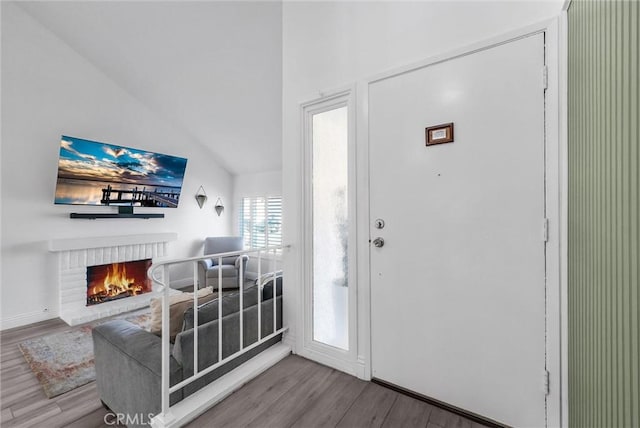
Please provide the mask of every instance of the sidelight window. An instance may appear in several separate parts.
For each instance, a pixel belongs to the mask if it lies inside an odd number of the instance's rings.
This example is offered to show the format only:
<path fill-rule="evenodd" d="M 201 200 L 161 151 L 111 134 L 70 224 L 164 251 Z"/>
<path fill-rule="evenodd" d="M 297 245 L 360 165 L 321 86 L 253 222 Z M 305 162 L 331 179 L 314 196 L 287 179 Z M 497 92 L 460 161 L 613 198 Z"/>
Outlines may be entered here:
<path fill-rule="evenodd" d="M 310 177 L 311 197 L 311 236 L 312 288 L 311 292 L 312 306 L 312 340 L 340 349 L 349 350 L 349 267 L 348 260 L 349 250 L 348 170 L 349 150 L 348 107 L 342 103 L 314 113 L 310 115 L 311 171 Z"/>

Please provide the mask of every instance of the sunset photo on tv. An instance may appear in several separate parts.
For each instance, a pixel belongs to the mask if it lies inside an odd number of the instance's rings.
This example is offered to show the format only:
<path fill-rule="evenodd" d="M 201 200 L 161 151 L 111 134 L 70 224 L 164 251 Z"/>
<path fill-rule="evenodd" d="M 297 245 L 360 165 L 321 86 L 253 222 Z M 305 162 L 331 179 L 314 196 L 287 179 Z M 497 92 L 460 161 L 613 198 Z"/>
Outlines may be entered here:
<path fill-rule="evenodd" d="M 55 197 L 55 204 L 133 206 L 156 207 L 177 207 L 186 167 L 187 159 L 178 157 L 104 143 L 96 142 L 73 137 L 61 136 L 57 183 Z"/>

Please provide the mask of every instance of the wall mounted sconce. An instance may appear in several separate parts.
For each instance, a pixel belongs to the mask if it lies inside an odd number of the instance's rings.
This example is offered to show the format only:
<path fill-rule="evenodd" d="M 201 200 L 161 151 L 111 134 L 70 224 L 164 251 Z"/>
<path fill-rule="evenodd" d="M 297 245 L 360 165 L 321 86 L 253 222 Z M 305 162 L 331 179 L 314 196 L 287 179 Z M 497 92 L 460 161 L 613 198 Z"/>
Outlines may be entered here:
<path fill-rule="evenodd" d="M 218 198 L 214 207 L 214 208 L 217 213 L 219 217 L 224 210 L 224 207 L 220 198 Z"/>
<path fill-rule="evenodd" d="M 200 208 L 201 210 L 208 198 L 204 189 L 202 185 L 201 185 L 197 192 L 195 196 L 195 198 Z"/>

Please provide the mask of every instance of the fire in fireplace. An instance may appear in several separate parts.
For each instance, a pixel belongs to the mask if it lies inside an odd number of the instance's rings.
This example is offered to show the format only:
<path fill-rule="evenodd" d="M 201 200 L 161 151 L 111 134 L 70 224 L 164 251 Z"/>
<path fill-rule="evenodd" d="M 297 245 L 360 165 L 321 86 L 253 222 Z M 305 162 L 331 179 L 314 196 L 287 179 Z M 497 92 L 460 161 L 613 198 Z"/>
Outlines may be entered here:
<path fill-rule="evenodd" d="M 145 293 L 152 291 L 151 281 L 147 276 L 147 271 L 151 265 L 151 259 L 92 266 L 87 267 L 87 306 L 98 304 Z"/>

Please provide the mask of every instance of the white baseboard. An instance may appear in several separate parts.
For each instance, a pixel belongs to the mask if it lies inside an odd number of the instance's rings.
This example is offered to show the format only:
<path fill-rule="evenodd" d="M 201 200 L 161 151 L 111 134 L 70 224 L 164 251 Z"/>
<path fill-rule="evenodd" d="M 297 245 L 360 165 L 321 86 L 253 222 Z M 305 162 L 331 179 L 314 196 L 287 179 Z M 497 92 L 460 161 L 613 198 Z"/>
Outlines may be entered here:
<path fill-rule="evenodd" d="M 367 367 L 365 362 L 364 359 L 363 359 L 359 357 L 355 365 L 356 371 L 356 375 L 359 379 L 367 381 L 371 381 L 371 374 L 369 370 L 367 370 Z"/>
<path fill-rule="evenodd" d="M 171 407 L 169 416 L 156 415 L 151 421 L 151 426 L 155 428 L 170 428 L 183 426 L 200 415 L 257 376 L 283 359 L 291 353 L 291 348 L 279 342 L 210 384 Z"/>
<path fill-rule="evenodd" d="M 0 330 L 5 330 L 9 329 L 23 326 L 55 318 L 57 318 L 58 314 L 51 311 L 43 312 L 45 311 L 37 311 L 35 312 L 20 314 L 15 316 L 3 318 L 0 322 Z"/>
<path fill-rule="evenodd" d="M 356 377 L 364 378 L 365 375 L 363 366 L 357 362 L 351 362 L 338 358 L 307 348 L 302 348 L 297 354 L 304 358 L 317 362 L 321 364 L 335 369 Z"/>
<path fill-rule="evenodd" d="M 57 311 L 37 311 L 13 316 L 0 319 L 0 331 L 23 326 L 34 323 L 56 318 L 60 316 Z M 193 279 L 189 277 L 187 278 L 177 279 L 171 281 L 171 288 L 177 289 L 193 285 Z M 76 322 L 69 325 L 79 324 Z"/>
<path fill-rule="evenodd" d="M 290 329 L 283 334 L 282 343 L 290 347 L 291 350 L 293 354 L 297 354 L 296 345 L 295 335 L 293 333 L 292 334 Z"/>

